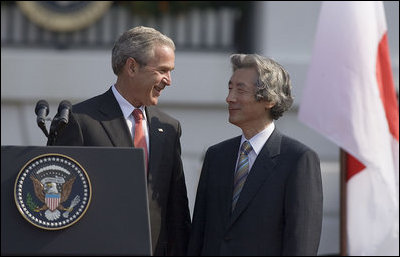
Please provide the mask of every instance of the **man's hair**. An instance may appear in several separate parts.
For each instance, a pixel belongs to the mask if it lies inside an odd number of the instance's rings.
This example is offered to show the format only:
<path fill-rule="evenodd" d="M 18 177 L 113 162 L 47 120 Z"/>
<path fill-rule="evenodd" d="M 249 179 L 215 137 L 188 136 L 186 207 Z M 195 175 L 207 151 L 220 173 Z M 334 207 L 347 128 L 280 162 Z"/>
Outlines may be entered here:
<path fill-rule="evenodd" d="M 255 54 L 231 54 L 231 60 L 233 72 L 242 68 L 254 68 L 258 75 L 257 81 L 255 82 L 256 90 L 255 97 L 257 101 L 264 101 L 273 102 L 275 105 L 271 108 L 270 112 L 272 119 L 277 120 L 284 112 L 290 108 L 293 102 L 293 98 L 291 94 L 291 81 L 288 72 L 279 64 L 272 59 Z"/>
<path fill-rule="evenodd" d="M 128 58 L 131 57 L 135 59 L 141 66 L 146 65 L 148 61 L 154 54 L 154 47 L 158 45 L 163 46 L 167 46 L 174 50 L 175 50 L 175 46 L 174 42 L 170 38 L 156 30 L 152 28 L 142 26 L 138 26 L 131 29 L 123 33 L 116 41 L 113 47 L 112 52 L 112 66 L 113 72 L 117 75 L 119 75 Z"/>

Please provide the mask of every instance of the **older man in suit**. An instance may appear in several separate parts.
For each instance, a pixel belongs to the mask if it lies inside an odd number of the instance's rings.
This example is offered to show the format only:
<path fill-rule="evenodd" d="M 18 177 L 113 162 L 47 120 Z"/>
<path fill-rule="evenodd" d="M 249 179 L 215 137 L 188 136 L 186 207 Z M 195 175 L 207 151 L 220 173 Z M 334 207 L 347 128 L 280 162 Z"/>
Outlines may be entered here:
<path fill-rule="evenodd" d="M 145 27 L 135 27 L 122 34 L 115 44 L 112 51 L 112 68 L 117 77 L 116 83 L 105 93 L 77 104 L 73 106 L 69 123 L 56 139 L 55 145 L 93 146 L 140 147 L 144 149 L 147 165 L 148 191 L 152 244 L 154 255 L 185 255 L 191 225 L 185 181 L 181 158 L 181 147 L 180 143 L 181 127 L 178 121 L 155 107 L 162 90 L 171 84 L 171 72 L 174 68 L 175 54 L 175 46 L 172 40 L 154 29 Z"/>
<path fill-rule="evenodd" d="M 188 255 L 239 255 L 243 256 L 258 255 L 269 256 L 290 255 L 316 255 L 320 239 L 322 220 L 322 188 L 319 158 L 315 152 L 303 144 L 282 134 L 276 129 L 273 121 L 279 118 L 292 104 L 291 87 L 289 75 L 282 66 L 270 59 L 254 54 L 248 55 L 236 54 L 231 56 L 233 74 L 229 81 L 229 92 L 226 99 L 229 110 L 229 122 L 241 128 L 243 134 L 210 147 L 206 152 L 196 197 Z"/>

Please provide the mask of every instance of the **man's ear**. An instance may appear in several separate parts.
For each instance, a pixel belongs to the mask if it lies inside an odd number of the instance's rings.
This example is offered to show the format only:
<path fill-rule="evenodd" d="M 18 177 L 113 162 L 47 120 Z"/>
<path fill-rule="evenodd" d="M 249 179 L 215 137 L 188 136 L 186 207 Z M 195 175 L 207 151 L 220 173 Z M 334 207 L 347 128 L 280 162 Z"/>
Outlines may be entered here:
<path fill-rule="evenodd" d="M 135 59 L 132 57 L 128 57 L 130 58 L 127 58 L 124 68 L 126 69 L 127 74 L 132 75 L 134 75 L 136 71 L 137 71 L 139 66 Z"/>
<path fill-rule="evenodd" d="M 265 104 L 265 109 L 268 110 L 275 106 L 275 102 L 271 101 L 266 101 Z"/>

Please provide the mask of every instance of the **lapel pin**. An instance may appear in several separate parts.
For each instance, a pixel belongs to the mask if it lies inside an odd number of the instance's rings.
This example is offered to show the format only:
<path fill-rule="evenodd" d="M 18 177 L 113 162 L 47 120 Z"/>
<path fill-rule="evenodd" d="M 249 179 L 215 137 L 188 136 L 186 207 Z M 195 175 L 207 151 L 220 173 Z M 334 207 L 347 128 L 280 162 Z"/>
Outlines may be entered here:
<path fill-rule="evenodd" d="M 163 129 L 162 128 L 158 128 L 159 133 L 160 132 L 163 132 Z"/>

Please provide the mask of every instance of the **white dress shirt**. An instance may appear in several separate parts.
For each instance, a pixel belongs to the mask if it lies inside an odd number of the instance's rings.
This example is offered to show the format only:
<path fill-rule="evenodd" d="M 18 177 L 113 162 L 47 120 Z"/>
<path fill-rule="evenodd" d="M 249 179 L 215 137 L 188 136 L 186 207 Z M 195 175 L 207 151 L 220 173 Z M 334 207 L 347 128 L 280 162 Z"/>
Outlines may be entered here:
<path fill-rule="evenodd" d="M 240 146 L 242 145 L 244 141 L 248 141 L 252 147 L 252 151 L 248 154 L 249 160 L 249 171 L 250 171 L 258 155 L 275 128 L 274 122 L 270 123 L 265 129 L 254 136 L 251 139 L 247 140 L 243 134 L 242 135 Z M 239 146 L 237 161 L 237 165 L 239 160 L 240 154 L 240 147 Z"/>
<path fill-rule="evenodd" d="M 135 125 L 134 127 L 135 121 L 133 115 L 133 110 L 137 108 L 132 105 L 119 93 L 113 84 L 112 89 L 112 90 L 117 101 L 121 109 L 132 137 L 132 141 L 134 139 Z M 149 154 L 149 136 L 148 129 L 146 112 L 145 111 L 144 106 L 142 106 L 138 108 L 142 111 L 143 115 L 143 130 L 145 134 L 146 139 L 147 151 Z"/>

